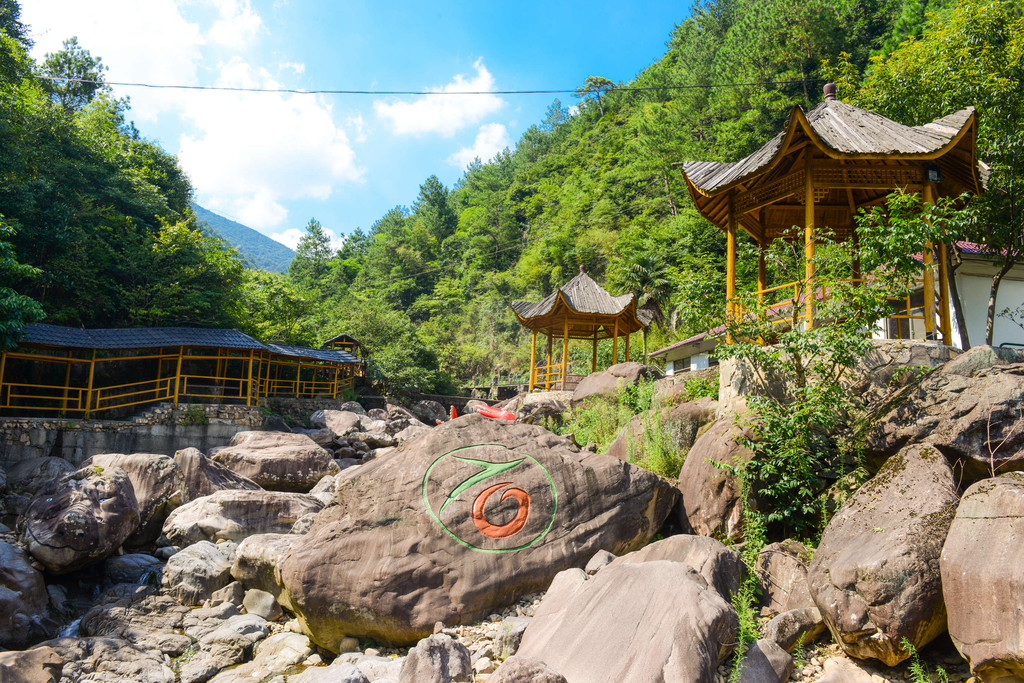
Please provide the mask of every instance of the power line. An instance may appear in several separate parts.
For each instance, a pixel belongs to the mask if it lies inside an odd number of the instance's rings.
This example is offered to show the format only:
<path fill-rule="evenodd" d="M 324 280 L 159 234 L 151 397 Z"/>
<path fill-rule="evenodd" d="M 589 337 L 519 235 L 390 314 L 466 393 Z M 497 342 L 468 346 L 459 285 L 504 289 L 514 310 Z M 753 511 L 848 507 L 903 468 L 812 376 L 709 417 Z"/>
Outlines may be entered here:
<path fill-rule="evenodd" d="M 508 95 L 559 94 L 576 94 L 582 92 L 580 88 L 470 91 L 390 90 L 325 89 L 267 88 L 163 84 L 120 81 L 105 81 L 59 77 L 34 74 L 35 78 L 54 82 L 158 89 L 275 94 L 324 95 L 405 96 Z M 614 86 L 594 90 L 595 93 L 662 91 L 669 90 L 690 90 L 793 85 L 802 84 L 806 81 L 794 80 L 735 83 L 647 86 Z M 810 82 L 820 82 L 825 79 L 815 78 Z"/>

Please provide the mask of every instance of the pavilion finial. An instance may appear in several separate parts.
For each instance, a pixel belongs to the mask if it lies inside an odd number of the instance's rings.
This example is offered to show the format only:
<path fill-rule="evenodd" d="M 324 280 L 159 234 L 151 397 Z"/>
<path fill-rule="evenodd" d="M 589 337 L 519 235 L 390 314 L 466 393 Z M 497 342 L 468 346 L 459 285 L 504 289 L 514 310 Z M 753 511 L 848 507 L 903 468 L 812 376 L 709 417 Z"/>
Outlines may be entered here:
<path fill-rule="evenodd" d="M 824 89 L 825 100 L 836 100 L 836 93 L 837 89 L 835 84 L 831 82 L 825 84 Z"/>
<path fill-rule="evenodd" d="M 583 264 L 580 264 L 579 267 L 579 271 L 581 274 L 585 272 L 585 269 Z"/>

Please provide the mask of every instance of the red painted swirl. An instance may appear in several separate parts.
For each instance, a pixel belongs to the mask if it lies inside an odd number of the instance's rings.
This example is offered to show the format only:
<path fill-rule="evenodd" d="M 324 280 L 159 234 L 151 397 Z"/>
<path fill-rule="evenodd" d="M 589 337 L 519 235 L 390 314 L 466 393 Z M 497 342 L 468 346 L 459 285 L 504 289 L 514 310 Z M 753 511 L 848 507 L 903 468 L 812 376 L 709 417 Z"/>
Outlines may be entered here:
<path fill-rule="evenodd" d="M 525 525 L 529 515 L 530 503 L 530 498 L 527 492 L 519 488 L 511 488 L 504 492 L 500 499 L 500 502 L 513 497 L 519 504 L 516 516 L 509 522 L 503 525 L 494 525 L 487 520 L 485 514 L 485 507 L 488 500 L 493 493 L 511 484 L 511 482 L 505 482 L 490 486 L 478 495 L 473 504 L 472 513 L 474 524 L 481 534 L 489 538 L 498 539 L 511 537 L 521 531 Z"/>

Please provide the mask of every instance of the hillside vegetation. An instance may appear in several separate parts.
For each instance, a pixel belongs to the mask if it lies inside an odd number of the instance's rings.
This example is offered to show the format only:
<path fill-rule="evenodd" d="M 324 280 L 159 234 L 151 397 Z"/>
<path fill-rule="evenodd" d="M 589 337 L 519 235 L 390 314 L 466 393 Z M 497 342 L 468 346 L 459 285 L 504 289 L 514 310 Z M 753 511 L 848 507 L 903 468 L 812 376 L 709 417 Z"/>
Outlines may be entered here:
<path fill-rule="evenodd" d="M 374 353 L 377 374 L 392 386 L 451 391 L 457 379 L 497 372 L 526 372 L 529 340 L 507 306 L 514 299 L 538 299 L 573 276 L 580 265 L 614 293 L 633 291 L 657 313 L 650 349 L 705 328 L 724 307 L 724 237 L 695 212 L 676 162 L 689 159 L 734 160 L 752 152 L 780 129 L 792 105 L 814 107 L 828 78 L 840 84 L 840 97 L 914 125 L 971 104 L 981 114 L 980 150 L 993 167 L 992 189 L 975 222 L 976 239 L 1013 246 L 1020 237 L 1020 215 L 1010 192 L 1024 147 L 1019 92 L 1024 81 L 1021 6 L 1013 0 L 756 0 L 715 0 L 698 5 L 668 33 L 666 54 L 627 83 L 615 84 L 597 74 L 586 79 L 573 102 L 553 101 L 544 120 L 528 129 L 514 148 L 470 167 L 452 189 L 429 176 L 409 205 L 390 209 L 366 231 L 356 231 L 336 253 L 316 220 L 312 220 L 286 275 L 242 270 L 235 256 L 195 232 L 190 189 L 177 164 L 123 120 L 123 104 L 100 91 L 80 106 L 68 106 L 29 74 L 46 66 L 30 64 L 9 25 L 4 38 L 0 212 L 15 229 L 18 258 L 44 272 L 19 286 L 42 303 L 52 321 L 74 324 L 232 324 L 270 341 L 315 344 L 342 331 L 355 335 Z M 752 246 L 741 242 L 740 285 L 750 285 L 757 275 Z M 156 296 L 170 286 L 182 289 L 179 297 Z M 632 348 L 635 361 L 644 353 L 638 339 Z M 611 358 L 610 344 L 600 350 L 604 363 Z M 181 265 L 192 258 L 202 267 Z"/>
<path fill-rule="evenodd" d="M 294 257 L 294 251 L 284 245 L 249 227 L 220 215 L 201 206 L 193 203 L 192 208 L 196 215 L 198 225 L 206 235 L 220 238 L 228 245 L 237 249 L 240 256 L 248 267 L 278 273 L 287 272 L 289 265 Z"/>

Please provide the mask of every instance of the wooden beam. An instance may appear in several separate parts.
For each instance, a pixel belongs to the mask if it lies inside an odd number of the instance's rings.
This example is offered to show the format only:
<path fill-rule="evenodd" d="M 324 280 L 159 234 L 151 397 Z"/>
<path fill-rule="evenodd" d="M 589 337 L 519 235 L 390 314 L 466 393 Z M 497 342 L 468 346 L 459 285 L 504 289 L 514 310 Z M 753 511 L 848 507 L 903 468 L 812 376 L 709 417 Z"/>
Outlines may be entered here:
<path fill-rule="evenodd" d="M 566 391 L 566 384 L 568 365 L 568 345 L 569 341 L 568 332 L 568 319 L 567 317 L 564 324 L 563 347 L 562 352 L 561 375 L 561 387 L 562 391 Z"/>
<path fill-rule="evenodd" d="M 618 363 L 618 322 L 617 318 L 614 325 L 613 338 L 613 351 L 612 366 Z"/>
<path fill-rule="evenodd" d="M 592 355 L 592 373 L 596 372 L 597 363 L 596 362 L 597 358 L 598 340 L 598 329 L 595 328 L 593 340 Z"/>
<path fill-rule="evenodd" d="M 627 333 L 625 337 L 625 350 L 626 362 L 630 362 L 630 347 L 631 333 Z"/>
<path fill-rule="evenodd" d="M 547 336 L 547 359 L 545 383 L 545 390 L 550 392 L 551 382 L 552 352 L 553 335 L 550 332 Z"/>
<path fill-rule="evenodd" d="M 935 339 L 935 309 L 933 263 L 933 245 L 930 240 L 924 244 L 922 253 L 923 271 L 923 300 L 925 323 L 926 338 L 931 340 Z M 929 182 L 924 185 L 924 202 L 930 204 L 935 201 L 935 192 L 934 184 Z"/>
<path fill-rule="evenodd" d="M 89 420 L 91 411 L 92 395 L 94 380 L 94 375 L 96 364 L 96 351 L 94 348 L 91 353 L 85 405 L 85 418 Z"/>

